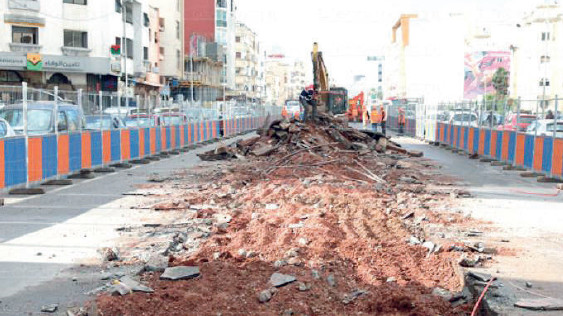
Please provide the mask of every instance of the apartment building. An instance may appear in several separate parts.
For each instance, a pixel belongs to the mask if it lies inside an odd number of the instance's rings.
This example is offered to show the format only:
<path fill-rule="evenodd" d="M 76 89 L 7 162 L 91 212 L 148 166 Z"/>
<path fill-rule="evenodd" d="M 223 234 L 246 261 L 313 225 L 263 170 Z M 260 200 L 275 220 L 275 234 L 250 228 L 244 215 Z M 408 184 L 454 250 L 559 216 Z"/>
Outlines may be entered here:
<path fill-rule="evenodd" d="M 259 41 L 255 32 L 251 30 L 248 26 L 242 23 L 236 23 L 235 50 L 235 83 L 236 93 L 241 96 L 245 96 L 247 99 L 256 100 L 260 99 L 262 91 L 259 82 L 260 78 L 261 56 L 260 54 L 261 50 Z"/>
<path fill-rule="evenodd" d="M 50 87 L 57 85 L 65 89 L 83 89 L 89 91 L 120 91 L 132 94 L 134 90 L 147 93 L 159 89 L 157 84 L 146 78 L 149 41 L 149 11 L 148 0 L 7 0 L 0 2 L 0 77 L 0 84 L 18 84 L 25 80 L 33 87 Z M 114 45 L 121 46 L 121 56 L 111 49 Z M 124 84 L 126 73 L 130 86 L 126 88 Z"/>

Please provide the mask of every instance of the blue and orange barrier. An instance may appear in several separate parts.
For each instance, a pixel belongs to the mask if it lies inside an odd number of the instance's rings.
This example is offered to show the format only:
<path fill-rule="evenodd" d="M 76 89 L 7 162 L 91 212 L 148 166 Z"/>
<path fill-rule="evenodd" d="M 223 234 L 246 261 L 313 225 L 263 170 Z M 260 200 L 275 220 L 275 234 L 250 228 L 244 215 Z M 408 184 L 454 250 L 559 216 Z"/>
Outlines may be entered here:
<path fill-rule="evenodd" d="M 511 131 L 500 131 L 483 128 L 453 126 L 443 123 L 437 123 L 436 126 L 435 136 L 437 141 L 465 151 L 472 154 L 477 153 L 482 156 L 492 158 L 501 161 L 508 162 L 517 166 L 525 167 L 534 171 L 546 173 L 558 178 L 563 178 L 563 139 L 546 136 L 537 136 Z"/>
<path fill-rule="evenodd" d="M 256 129 L 264 123 L 265 118 L 246 118 L 190 123 L 183 126 L 173 126 L 146 128 L 134 128 L 106 131 L 89 131 L 65 133 L 28 137 L 26 154 L 26 138 L 22 136 L 0 139 L 0 189 L 16 187 L 28 184 L 33 184 L 58 177 L 64 177 L 85 169 L 93 168 L 120 162 L 124 162 L 137 159 L 199 143 Z"/>

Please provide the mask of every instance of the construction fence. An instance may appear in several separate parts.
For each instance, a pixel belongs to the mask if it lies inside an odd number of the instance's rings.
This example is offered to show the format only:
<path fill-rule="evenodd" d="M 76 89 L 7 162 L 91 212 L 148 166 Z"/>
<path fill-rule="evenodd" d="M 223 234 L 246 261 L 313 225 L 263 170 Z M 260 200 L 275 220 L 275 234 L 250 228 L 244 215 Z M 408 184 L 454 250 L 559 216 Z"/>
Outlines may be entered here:
<path fill-rule="evenodd" d="M 560 112 L 559 104 L 563 99 L 556 98 L 549 100 L 490 100 L 454 102 L 435 104 L 413 104 L 406 109 L 408 119 L 406 124 L 412 124 L 405 134 L 432 142 L 446 144 L 469 154 L 475 154 L 521 167 L 556 178 L 563 178 L 563 116 Z M 389 114 L 390 125 L 396 131 L 397 125 L 393 123 L 398 106 L 390 106 Z"/>
<path fill-rule="evenodd" d="M 264 125 L 267 120 L 278 119 L 281 115 L 281 109 L 276 107 L 264 107 L 252 109 L 247 115 L 207 115 L 204 110 L 200 116 L 178 124 L 170 123 L 161 125 L 114 128 L 100 124 L 99 128 L 87 128 L 82 124 L 71 124 L 72 115 L 67 113 L 67 127 L 61 130 L 53 126 L 60 126 L 64 106 L 71 104 L 70 109 L 80 106 L 85 114 L 101 114 L 104 110 L 122 102 L 117 96 L 110 93 L 98 93 L 98 98 L 79 92 L 48 91 L 29 89 L 25 86 L 18 89 L 0 87 L 0 93 L 2 100 L 0 115 L 4 120 L 0 125 L 7 121 L 14 124 L 16 133 L 3 135 L 0 139 L 0 189 L 35 186 L 48 180 L 61 179 L 85 170 L 138 160 L 162 153 L 176 150 L 195 144 L 237 135 L 254 130 Z M 180 104 L 180 111 L 187 110 L 187 104 Z M 140 96 L 133 98 L 136 102 L 145 102 Z M 41 115 L 53 116 L 41 121 Z M 44 111 L 40 116 L 33 111 Z M 153 105 L 147 104 L 148 108 L 156 109 Z M 46 127 L 39 131 L 36 127 Z"/>

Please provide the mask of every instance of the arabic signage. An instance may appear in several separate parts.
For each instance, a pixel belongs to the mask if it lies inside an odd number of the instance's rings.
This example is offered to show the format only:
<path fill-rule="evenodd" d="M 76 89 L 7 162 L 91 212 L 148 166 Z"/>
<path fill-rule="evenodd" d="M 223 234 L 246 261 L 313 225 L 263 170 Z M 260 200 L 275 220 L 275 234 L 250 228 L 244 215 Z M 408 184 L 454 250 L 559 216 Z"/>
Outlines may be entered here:
<path fill-rule="evenodd" d="M 110 71 L 110 58 L 62 56 L 35 54 L 29 53 L 25 55 L 16 53 L 0 53 L 0 68 L 18 70 L 45 71 L 72 72 L 103 74 L 108 74 Z"/>

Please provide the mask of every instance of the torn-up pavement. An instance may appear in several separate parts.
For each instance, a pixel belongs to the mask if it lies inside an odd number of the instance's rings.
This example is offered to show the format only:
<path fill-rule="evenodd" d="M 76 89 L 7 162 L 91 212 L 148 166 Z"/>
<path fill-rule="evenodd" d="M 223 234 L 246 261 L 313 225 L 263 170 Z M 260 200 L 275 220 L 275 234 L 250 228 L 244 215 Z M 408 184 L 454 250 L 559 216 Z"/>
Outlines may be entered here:
<path fill-rule="evenodd" d="M 420 153 L 406 151 L 379 134 L 358 131 L 329 116 L 322 116 L 316 125 L 290 121 L 277 121 L 261 130 L 260 136 L 201 155 L 204 160 L 213 161 L 195 169 L 181 172 L 174 179 L 152 185 L 161 195 L 147 198 L 151 208 L 161 212 L 174 211 L 184 215 L 181 221 L 172 225 L 132 227 L 127 231 L 145 237 L 143 252 L 145 268 L 139 279 L 114 280 L 113 288 L 98 297 L 95 304 L 102 315 L 320 315 L 368 314 L 389 315 L 468 315 L 473 307 L 473 296 L 463 289 L 463 274 L 460 265 L 480 265 L 491 258 L 483 245 L 466 245 L 446 237 L 440 230 L 453 227 L 471 232 L 471 221 L 460 214 L 443 210 L 454 198 L 463 197 L 465 192 L 438 190 L 430 186 L 440 184 L 443 180 L 433 172 L 434 168 L 427 160 L 416 158 Z M 135 292 L 131 286 L 145 290 Z M 119 292 L 119 285 L 127 286 Z"/>

